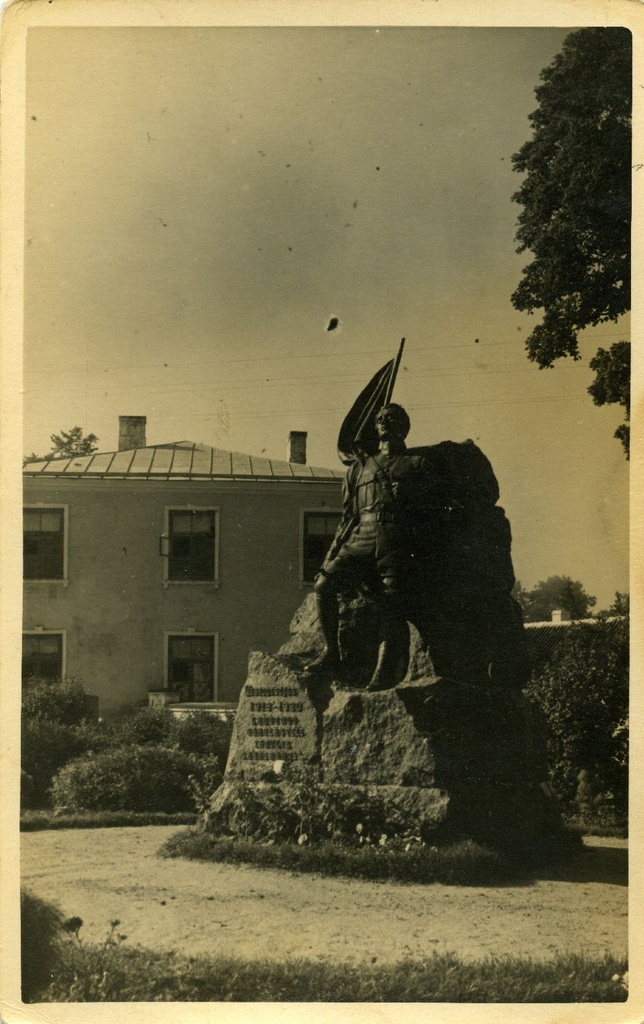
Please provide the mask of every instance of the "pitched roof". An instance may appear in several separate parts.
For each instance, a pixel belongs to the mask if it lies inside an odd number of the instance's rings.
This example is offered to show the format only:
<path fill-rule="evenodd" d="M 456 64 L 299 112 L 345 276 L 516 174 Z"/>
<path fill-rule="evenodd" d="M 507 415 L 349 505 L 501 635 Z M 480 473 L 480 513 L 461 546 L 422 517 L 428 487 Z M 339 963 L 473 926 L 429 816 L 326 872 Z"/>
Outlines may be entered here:
<path fill-rule="evenodd" d="M 31 477 L 104 478 L 136 478 L 178 480 L 207 479 L 286 480 L 320 481 L 342 479 L 344 470 L 332 470 L 229 451 L 187 441 L 113 452 L 99 453 L 83 456 L 28 462 L 23 468 L 23 474 Z"/>

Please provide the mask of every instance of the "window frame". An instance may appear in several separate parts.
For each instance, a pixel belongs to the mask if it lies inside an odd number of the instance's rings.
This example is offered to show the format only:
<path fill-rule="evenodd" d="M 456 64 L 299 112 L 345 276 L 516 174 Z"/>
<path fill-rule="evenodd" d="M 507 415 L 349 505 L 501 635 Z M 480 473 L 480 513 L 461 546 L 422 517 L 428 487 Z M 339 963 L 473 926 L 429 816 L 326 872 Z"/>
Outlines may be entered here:
<path fill-rule="evenodd" d="M 181 703 L 209 704 L 218 702 L 219 684 L 219 632 L 214 630 L 177 629 L 164 631 L 164 667 L 163 671 L 164 689 L 171 690 L 171 684 L 169 678 L 170 656 L 169 647 L 170 639 L 176 637 L 199 638 L 207 637 L 213 639 L 213 677 L 212 681 L 213 693 L 212 699 L 208 701 L 189 701 Z"/>
<path fill-rule="evenodd" d="M 60 680 L 66 679 L 67 665 L 67 631 L 64 629 L 39 629 L 31 627 L 30 629 L 22 628 L 21 644 L 22 646 L 21 655 L 24 659 L 24 636 L 35 636 L 39 637 L 47 635 L 52 635 L 61 636 L 61 669 Z M 23 667 L 23 663 L 21 658 L 21 681 L 25 678 L 22 671 Z"/>
<path fill-rule="evenodd" d="M 311 515 L 329 516 L 331 515 L 338 516 L 339 522 L 342 516 L 342 509 L 325 506 L 321 507 L 309 507 L 300 509 L 299 542 L 299 567 L 298 584 L 300 588 L 310 587 L 314 584 L 314 579 L 308 580 L 305 576 L 305 561 L 304 548 L 306 536 L 306 529 L 307 517 Z M 329 547 L 332 539 L 330 538 Z"/>
<path fill-rule="evenodd" d="M 28 511 L 62 511 L 63 515 L 63 564 L 61 577 L 47 577 L 29 578 L 25 577 L 24 554 L 24 544 L 25 532 L 23 524 L 23 555 L 22 574 L 23 584 L 29 584 L 52 583 L 61 584 L 66 587 L 69 583 L 68 566 L 69 511 L 68 505 L 60 503 L 41 503 L 31 502 L 22 504 L 23 512 Z"/>
<path fill-rule="evenodd" d="M 169 549 L 171 538 L 170 530 L 171 514 L 175 512 L 205 512 L 214 514 L 214 565 L 212 578 L 197 580 L 191 580 L 171 579 L 169 575 L 170 563 L 170 557 L 169 553 L 163 557 L 163 584 L 164 588 L 177 585 L 184 586 L 189 585 L 219 587 L 219 549 L 220 527 L 220 510 L 218 506 L 174 505 L 164 506 L 164 526 L 162 540 L 166 541 Z"/>

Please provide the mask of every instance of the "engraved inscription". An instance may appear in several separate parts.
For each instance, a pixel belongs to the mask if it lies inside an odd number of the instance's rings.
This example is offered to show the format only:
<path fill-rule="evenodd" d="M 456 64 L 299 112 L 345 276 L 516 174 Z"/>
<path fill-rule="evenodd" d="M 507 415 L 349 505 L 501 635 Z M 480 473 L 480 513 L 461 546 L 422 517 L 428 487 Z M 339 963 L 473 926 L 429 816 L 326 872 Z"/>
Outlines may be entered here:
<path fill-rule="evenodd" d="M 302 741 L 307 740 L 307 731 L 302 722 L 302 717 L 306 709 L 299 690 L 291 686 L 255 686 L 248 683 L 245 688 L 245 695 L 250 698 L 247 705 L 249 711 L 248 724 L 245 730 L 249 749 L 245 749 L 242 755 L 243 760 L 252 761 L 292 760 L 302 752 Z"/>

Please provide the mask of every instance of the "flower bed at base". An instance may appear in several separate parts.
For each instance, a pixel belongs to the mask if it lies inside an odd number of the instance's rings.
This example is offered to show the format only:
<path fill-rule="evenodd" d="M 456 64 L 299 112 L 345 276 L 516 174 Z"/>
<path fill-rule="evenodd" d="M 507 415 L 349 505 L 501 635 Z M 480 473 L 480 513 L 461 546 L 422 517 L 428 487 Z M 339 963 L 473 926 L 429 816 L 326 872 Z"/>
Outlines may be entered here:
<path fill-rule="evenodd" d="M 526 881 L 544 860 L 545 851 L 534 850 L 529 857 L 524 849 L 516 856 L 486 847 L 469 840 L 438 846 L 429 846 L 419 842 L 400 844 L 384 835 L 375 843 L 352 845 L 346 841 L 320 842 L 310 844 L 288 843 L 261 843 L 238 837 L 220 837 L 192 828 L 174 834 L 158 851 L 163 857 L 179 857 L 213 863 L 248 864 L 258 867 L 317 873 L 331 876 L 427 884 L 435 883 L 470 886 L 493 886 Z M 566 847 L 548 851 L 550 862 L 569 858 L 581 849 L 577 836 Z"/>

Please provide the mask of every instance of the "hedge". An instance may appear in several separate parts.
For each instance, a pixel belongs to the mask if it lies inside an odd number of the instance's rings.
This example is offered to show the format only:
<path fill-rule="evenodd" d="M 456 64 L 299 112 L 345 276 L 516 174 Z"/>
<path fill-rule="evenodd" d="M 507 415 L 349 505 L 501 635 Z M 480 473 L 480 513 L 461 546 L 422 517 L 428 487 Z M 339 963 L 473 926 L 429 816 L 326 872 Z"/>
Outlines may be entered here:
<path fill-rule="evenodd" d="M 158 745 L 140 745 L 129 748 L 122 747 L 78 758 L 65 765 L 54 779 L 52 789 L 54 805 L 79 810 L 121 810 L 171 813 L 194 810 L 199 794 L 194 791 L 206 786 L 213 791 L 221 780 L 221 773 L 214 759 L 205 759 L 174 749 Z"/>
<path fill-rule="evenodd" d="M 549 727 L 548 749 L 550 781 L 558 797 L 571 808 L 576 804 L 610 804 L 618 814 L 626 814 L 628 767 L 629 627 L 628 618 L 618 620 L 599 620 L 591 624 L 574 623 L 569 626 L 555 654 L 530 682 L 527 693 L 544 711 Z"/>

